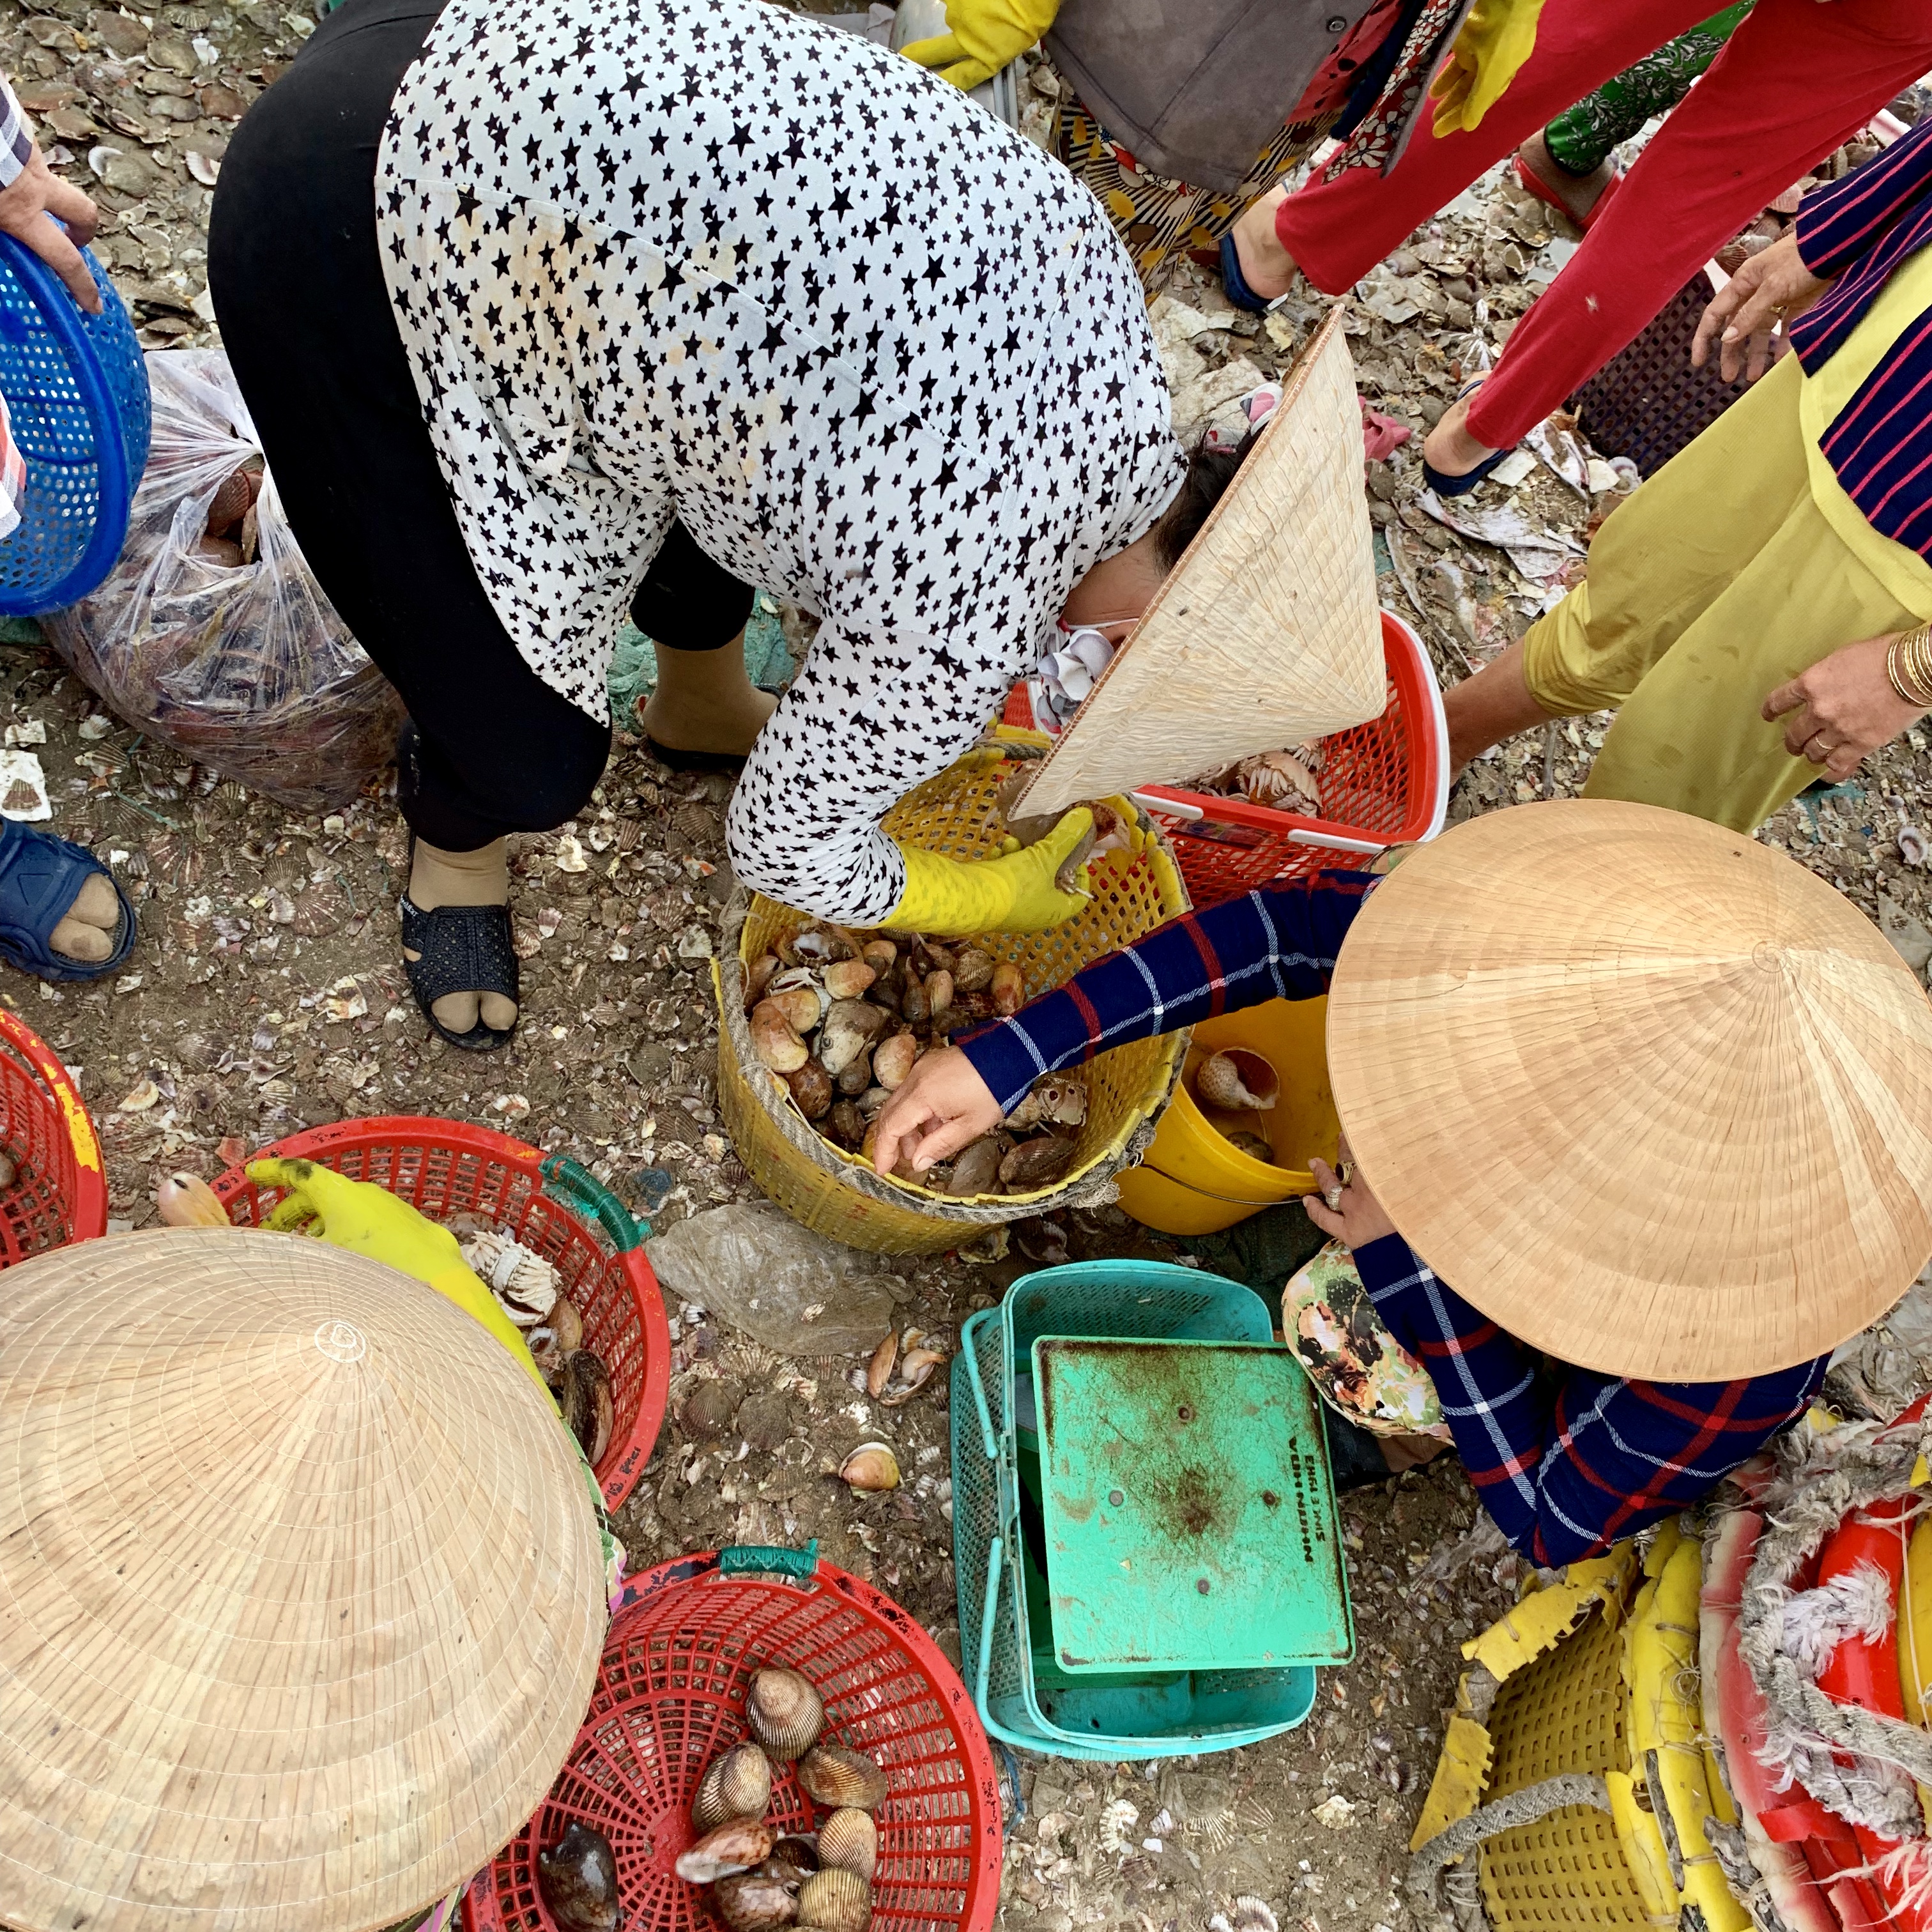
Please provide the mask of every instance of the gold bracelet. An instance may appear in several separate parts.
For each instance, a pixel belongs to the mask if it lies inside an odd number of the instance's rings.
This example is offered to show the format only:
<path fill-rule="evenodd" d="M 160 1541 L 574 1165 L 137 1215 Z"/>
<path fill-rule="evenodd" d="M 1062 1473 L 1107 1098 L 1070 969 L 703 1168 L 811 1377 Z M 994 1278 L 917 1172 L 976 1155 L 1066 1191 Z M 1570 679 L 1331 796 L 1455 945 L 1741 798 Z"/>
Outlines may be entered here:
<path fill-rule="evenodd" d="M 1908 682 L 1916 691 L 1932 694 L 1932 626 L 1922 626 L 1907 637 L 1904 656 Z"/>
<path fill-rule="evenodd" d="M 1921 626 L 1912 632 L 1895 636 L 1888 647 L 1886 660 L 1887 678 L 1901 700 L 1917 711 L 1932 709 L 1932 626 Z"/>

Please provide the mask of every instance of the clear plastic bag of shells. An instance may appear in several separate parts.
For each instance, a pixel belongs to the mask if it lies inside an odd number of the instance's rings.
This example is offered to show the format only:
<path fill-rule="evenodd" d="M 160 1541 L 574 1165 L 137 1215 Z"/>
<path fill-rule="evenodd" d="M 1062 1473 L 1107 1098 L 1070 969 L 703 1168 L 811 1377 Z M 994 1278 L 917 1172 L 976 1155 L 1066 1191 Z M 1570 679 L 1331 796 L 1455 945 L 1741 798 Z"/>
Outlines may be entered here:
<path fill-rule="evenodd" d="M 1113 1175 L 1140 1155 L 1179 1073 L 1185 1036 L 1132 1042 L 1102 1054 L 1077 1073 L 1045 1081 L 996 1134 L 920 1180 L 872 1173 L 867 1136 L 879 1110 L 920 1054 L 1062 984 L 1082 967 L 1142 937 L 1187 908 L 1186 891 L 1158 826 L 1126 798 L 1106 802 L 1136 836 L 1092 862 L 1090 898 L 1076 916 L 1048 932 L 946 936 L 854 930 L 814 920 L 762 897 L 740 898 L 728 915 L 718 972 L 720 1108 L 740 1157 L 764 1190 L 803 1224 L 853 1246 L 883 1252 L 936 1252 L 958 1242 L 962 1229 L 1114 1198 Z M 964 760 L 902 800 L 884 822 L 889 836 L 961 860 L 992 855 L 1007 831 L 998 796 L 1019 764 L 979 754 Z"/>
<path fill-rule="evenodd" d="M 42 621 L 49 638 L 76 674 L 118 716 L 195 762 L 306 814 L 330 809 L 354 797 L 369 777 L 393 760 L 401 701 L 357 643 L 311 574 L 290 531 L 242 394 L 220 350 L 153 351 L 146 357 L 154 407 L 152 454 L 134 500 L 128 538 L 112 572 L 92 596 Z"/>

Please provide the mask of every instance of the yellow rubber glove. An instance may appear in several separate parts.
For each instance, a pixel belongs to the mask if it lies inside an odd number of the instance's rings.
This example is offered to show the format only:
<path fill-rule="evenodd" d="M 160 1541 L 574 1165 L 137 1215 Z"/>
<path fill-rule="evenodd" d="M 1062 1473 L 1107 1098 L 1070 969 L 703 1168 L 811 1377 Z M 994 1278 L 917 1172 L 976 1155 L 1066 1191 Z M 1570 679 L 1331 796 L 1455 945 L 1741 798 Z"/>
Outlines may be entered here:
<path fill-rule="evenodd" d="M 1430 95 L 1435 104 L 1432 128 L 1436 136 L 1474 130 L 1532 53 L 1543 0 L 1477 0 L 1458 34 L 1450 58 L 1432 83 Z"/>
<path fill-rule="evenodd" d="M 332 1170 L 302 1159 L 271 1158 L 251 1162 L 245 1170 L 250 1178 L 262 1185 L 285 1189 L 287 1193 L 264 1225 L 280 1232 L 309 1232 L 325 1241 L 381 1262 L 436 1288 L 480 1323 L 501 1342 L 548 1396 L 550 1391 L 522 1336 L 484 1282 L 464 1264 L 455 1236 L 400 1198 L 375 1184 L 352 1181 Z"/>
<path fill-rule="evenodd" d="M 1073 916 L 1089 902 L 1088 892 L 1063 892 L 1055 886 L 1054 874 L 1094 824 L 1091 811 L 1081 806 L 1066 812 L 1052 831 L 1031 847 L 995 858 L 964 862 L 901 845 L 908 878 L 902 898 L 882 926 L 886 929 L 911 930 L 938 935 L 1045 930 Z"/>
<path fill-rule="evenodd" d="M 940 73 L 940 76 L 967 92 L 982 84 L 1037 43 L 1053 24 L 1060 0 L 948 0 L 945 12 L 949 33 L 909 44 L 901 50 L 906 58 Z"/>

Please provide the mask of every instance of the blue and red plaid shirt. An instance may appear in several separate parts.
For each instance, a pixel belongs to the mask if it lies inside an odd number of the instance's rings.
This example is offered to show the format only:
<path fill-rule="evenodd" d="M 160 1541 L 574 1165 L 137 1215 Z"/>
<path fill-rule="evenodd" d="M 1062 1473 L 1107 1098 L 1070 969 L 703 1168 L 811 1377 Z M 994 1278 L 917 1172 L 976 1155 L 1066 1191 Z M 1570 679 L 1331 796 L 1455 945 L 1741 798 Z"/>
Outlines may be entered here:
<path fill-rule="evenodd" d="M 1807 374 L 1814 374 L 1841 347 L 1900 265 L 1932 238 L 1932 118 L 1928 118 L 1883 152 L 1840 179 L 1811 190 L 1801 203 L 1795 225 L 1798 250 L 1808 269 L 1834 284 L 1790 329 L 1792 347 Z M 1900 335 L 1830 426 L 1819 446 L 1847 494 L 1875 530 L 1932 558 L 1932 311 Z"/>
<path fill-rule="evenodd" d="M 1552 1363 L 1500 1328 L 1442 1282 L 1397 1234 L 1366 1244 L 1354 1255 L 1364 1284 L 1390 1334 L 1427 1369 L 1472 1483 L 1511 1544 L 1538 1564 L 1554 1566 L 1588 1556 L 1692 1503 L 1804 1412 L 1822 1381 L 1828 1358 L 1772 1375 L 1726 1382 L 1643 1383 Z M 1131 947 L 1101 959 L 1016 1016 L 959 1042 L 1005 1111 L 1010 1111 L 1039 1074 L 1080 1064 L 1100 1050 L 1276 998 L 1308 998 L 1327 992 L 1343 939 L 1376 879 L 1364 873 L 1330 872 L 1258 891 L 1170 922 Z"/>

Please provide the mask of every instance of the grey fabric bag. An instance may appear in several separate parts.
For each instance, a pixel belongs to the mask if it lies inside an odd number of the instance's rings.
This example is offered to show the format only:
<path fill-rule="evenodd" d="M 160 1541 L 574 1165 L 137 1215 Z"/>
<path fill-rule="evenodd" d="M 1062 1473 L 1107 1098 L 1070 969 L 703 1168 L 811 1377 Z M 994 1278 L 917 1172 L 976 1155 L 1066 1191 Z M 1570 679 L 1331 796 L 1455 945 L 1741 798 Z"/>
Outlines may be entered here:
<path fill-rule="evenodd" d="M 1192 186 L 1227 192 L 1238 189 L 1328 58 L 1373 4 L 1373 0 L 1064 0 L 1044 44 L 1052 59 L 1107 133 L 1148 168 Z"/>

